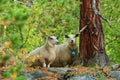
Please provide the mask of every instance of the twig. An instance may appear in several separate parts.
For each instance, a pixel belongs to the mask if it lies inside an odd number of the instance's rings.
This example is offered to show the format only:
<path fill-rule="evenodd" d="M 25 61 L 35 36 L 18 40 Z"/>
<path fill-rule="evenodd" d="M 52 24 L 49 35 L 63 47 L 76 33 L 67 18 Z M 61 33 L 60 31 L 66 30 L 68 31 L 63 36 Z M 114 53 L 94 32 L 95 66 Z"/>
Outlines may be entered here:
<path fill-rule="evenodd" d="M 34 5 L 33 4 L 32 0 L 27 3 L 26 3 L 19 1 L 16 0 L 13 2 L 17 2 L 21 4 L 25 5 L 30 8 Z"/>
<path fill-rule="evenodd" d="M 20 47 L 21 49 L 27 41 L 29 37 L 30 27 L 28 33 L 28 34 L 25 41 Z"/>
<path fill-rule="evenodd" d="M 24 40 L 22 32 L 22 27 L 19 27 L 20 34 L 22 42 Z"/>
<path fill-rule="evenodd" d="M 26 5 L 27 4 L 20 1 L 14 0 L 14 2 L 18 2 L 18 3 Z"/>
<path fill-rule="evenodd" d="M 89 25 L 85 25 L 80 31 L 80 33 L 84 31 L 88 26 Z"/>
<path fill-rule="evenodd" d="M 93 47 L 98 51 L 100 49 L 96 48 L 98 47 L 93 44 Z"/>
<path fill-rule="evenodd" d="M 104 18 L 96 8 L 96 1 L 94 0 L 92 0 L 92 8 L 95 14 L 102 18 L 103 20 L 107 22 L 110 28 L 112 27 L 108 20 L 109 19 Z"/>
<path fill-rule="evenodd" d="M 112 27 L 108 20 L 109 19 L 104 18 L 102 15 L 98 14 L 98 16 L 100 16 L 103 20 L 107 22 L 110 28 Z"/>

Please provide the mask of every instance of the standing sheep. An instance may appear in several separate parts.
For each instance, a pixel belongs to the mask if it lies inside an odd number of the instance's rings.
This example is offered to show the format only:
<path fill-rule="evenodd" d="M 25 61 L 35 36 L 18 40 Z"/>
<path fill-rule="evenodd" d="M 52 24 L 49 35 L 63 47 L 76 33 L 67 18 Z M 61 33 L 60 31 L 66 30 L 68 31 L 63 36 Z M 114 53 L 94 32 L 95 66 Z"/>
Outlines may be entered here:
<path fill-rule="evenodd" d="M 49 36 L 46 40 L 46 41 L 45 45 L 42 46 L 37 48 L 31 52 L 29 53 L 27 58 L 32 57 L 36 55 L 39 55 L 40 57 L 39 62 L 40 60 L 40 64 L 41 62 L 43 67 L 48 67 L 49 69 L 50 65 L 51 64 L 52 64 L 56 57 L 55 51 L 55 47 L 58 42 L 58 41 L 55 36 Z"/>
<path fill-rule="evenodd" d="M 76 56 L 78 52 L 78 48 L 76 44 L 76 40 L 75 40 L 77 36 L 78 38 L 79 34 L 74 34 L 76 35 L 68 35 L 70 36 L 66 35 L 65 34 L 65 38 L 69 39 L 67 40 L 69 41 L 65 43 L 60 45 L 56 45 L 56 52 L 55 50 L 56 54 L 56 58 L 53 63 L 52 66 L 59 67 L 63 67 L 69 64 L 69 65 L 74 61 L 75 57 Z"/>

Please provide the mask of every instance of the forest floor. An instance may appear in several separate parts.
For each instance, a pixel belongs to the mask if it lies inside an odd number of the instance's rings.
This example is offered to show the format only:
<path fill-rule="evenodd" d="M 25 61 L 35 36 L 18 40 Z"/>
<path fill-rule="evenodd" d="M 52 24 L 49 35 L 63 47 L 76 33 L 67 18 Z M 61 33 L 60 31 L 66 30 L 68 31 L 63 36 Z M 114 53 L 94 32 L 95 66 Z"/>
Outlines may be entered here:
<path fill-rule="evenodd" d="M 104 73 L 108 80 L 114 80 L 109 74 L 109 73 L 111 70 L 111 68 L 104 68 L 102 69 L 98 67 L 87 67 L 79 66 L 75 66 L 73 67 L 74 66 L 68 67 L 69 68 L 77 70 L 74 72 L 74 71 L 70 73 L 71 76 L 79 74 L 89 74 L 95 77 L 99 76 L 93 72 L 91 71 L 97 70 L 102 72 L 103 73 Z M 49 72 L 48 68 L 44 68 L 38 67 L 37 69 L 41 70 L 43 73 L 46 73 L 51 75 L 40 78 L 36 79 L 37 80 L 58 80 L 58 74 L 66 74 L 66 71 L 65 73 L 63 72 L 64 73 L 59 73 L 55 72 L 53 73 Z M 35 68 L 27 68 L 23 71 L 31 72 L 32 70 L 32 72 L 36 70 Z"/>
<path fill-rule="evenodd" d="M 95 67 L 89 67 L 77 66 L 72 67 L 74 66 L 70 67 L 69 68 L 77 70 L 75 72 L 71 72 L 70 75 L 74 76 L 73 75 L 81 74 L 85 74 L 84 73 L 92 75 L 94 77 L 99 76 L 93 72 L 91 71 L 95 70 L 98 70 L 102 72 L 103 74 L 104 72 L 104 74 L 107 78 L 109 80 L 114 80 L 109 74 L 109 72 L 112 70 L 110 68 L 106 68 L 102 69 Z M 31 67 L 26 67 L 22 69 L 22 71 L 27 72 L 31 73 L 29 72 L 36 72 L 34 71 L 39 70 L 43 73 L 48 74 L 50 75 L 44 77 L 35 79 L 36 80 L 61 80 L 59 79 L 58 78 L 58 74 L 66 74 L 63 72 L 64 73 L 50 72 L 48 68 L 43 68 L 39 67 L 35 68 Z M 2 77 L 1 72 L 4 70 L 8 70 L 8 68 L 7 67 L 4 67 L 0 68 L 0 80 L 4 80 Z M 55 66 L 54 69 L 56 69 Z"/>

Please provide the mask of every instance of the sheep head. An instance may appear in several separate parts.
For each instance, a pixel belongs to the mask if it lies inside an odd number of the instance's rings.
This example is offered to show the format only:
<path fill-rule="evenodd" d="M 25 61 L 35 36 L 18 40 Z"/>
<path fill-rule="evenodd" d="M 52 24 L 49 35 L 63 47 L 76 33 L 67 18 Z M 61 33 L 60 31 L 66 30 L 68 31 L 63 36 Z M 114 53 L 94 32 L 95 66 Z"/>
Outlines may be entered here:
<path fill-rule="evenodd" d="M 77 36 L 78 38 L 79 34 L 74 34 L 76 35 L 71 34 L 73 35 L 65 35 L 65 39 L 66 37 L 68 39 L 68 43 L 71 45 L 77 44 L 76 43 L 76 38 Z"/>

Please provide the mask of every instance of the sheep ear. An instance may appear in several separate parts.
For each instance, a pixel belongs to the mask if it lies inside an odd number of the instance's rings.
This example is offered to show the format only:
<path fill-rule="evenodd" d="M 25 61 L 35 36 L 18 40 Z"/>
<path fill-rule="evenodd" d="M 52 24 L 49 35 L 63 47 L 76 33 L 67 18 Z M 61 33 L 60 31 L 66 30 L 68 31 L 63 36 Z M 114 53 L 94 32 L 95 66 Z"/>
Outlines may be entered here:
<path fill-rule="evenodd" d="M 50 35 L 49 37 L 47 38 L 51 40 L 52 39 Z"/>
<path fill-rule="evenodd" d="M 69 38 L 69 36 L 67 35 L 65 35 L 65 38 Z"/>
<path fill-rule="evenodd" d="M 75 38 L 79 36 L 79 34 L 75 34 Z"/>
<path fill-rule="evenodd" d="M 58 37 L 60 36 L 56 36 L 55 34 L 56 39 L 60 38 Z"/>
<path fill-rule="evenodd" d="M 50 39 L 50 36 L 48 36 L 47 39 Z"/>

